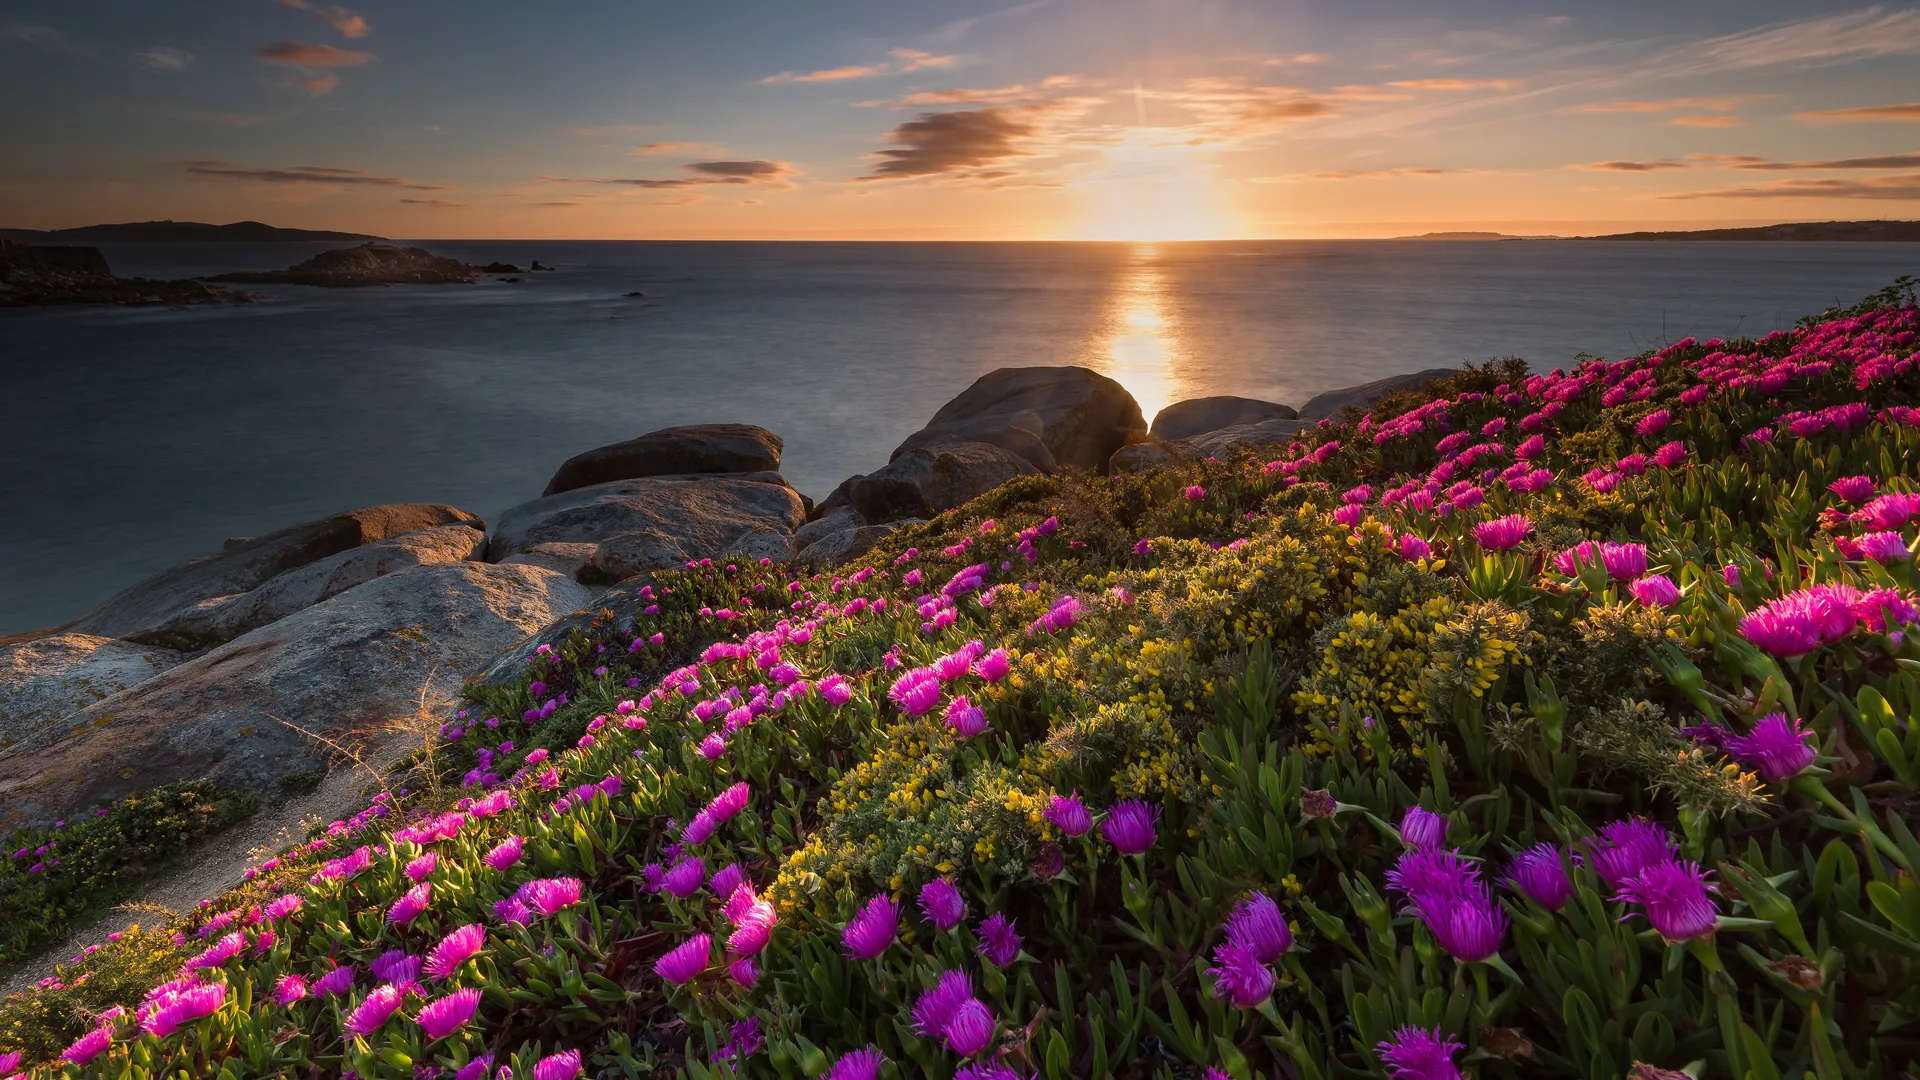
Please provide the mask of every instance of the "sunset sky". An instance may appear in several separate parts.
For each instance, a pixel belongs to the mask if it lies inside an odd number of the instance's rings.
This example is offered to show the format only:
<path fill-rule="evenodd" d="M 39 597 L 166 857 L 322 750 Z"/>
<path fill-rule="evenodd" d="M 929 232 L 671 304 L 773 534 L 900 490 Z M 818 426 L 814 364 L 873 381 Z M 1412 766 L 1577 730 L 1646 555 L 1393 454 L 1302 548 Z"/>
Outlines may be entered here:
<path fill-rule="evenodd" d="M 1920 208 L 1920 9 L 1756 0 L 1542 4 L 1472 0 L 1389 3 L 1366 0 L 1043 0 L 1015 5 L 944 0 L 708 0 L 700 3 L 369 0 L 342 7 L 305 0 L 4 0 L 0 15 L 0 226 L 46 228 L 156 218 L 348 229 L 397 237 L 957 239 L 1140 239 L 1385 236 L 1452 228 L 1553 234 L 1839 218 L 1912 218 Z"/>

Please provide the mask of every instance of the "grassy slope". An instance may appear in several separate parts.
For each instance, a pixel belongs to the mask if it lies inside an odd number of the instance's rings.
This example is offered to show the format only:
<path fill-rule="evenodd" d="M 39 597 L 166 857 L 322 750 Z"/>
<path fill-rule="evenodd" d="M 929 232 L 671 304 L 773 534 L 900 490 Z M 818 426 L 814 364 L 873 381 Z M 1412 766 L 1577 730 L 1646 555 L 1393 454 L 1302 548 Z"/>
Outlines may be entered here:
<path fill-rule="evenodd" d="M 1682 343 L 1651 357 L 1529 382 L 1515 369 L 1462 372 L 1440 410 L 1414 396 L 1379 405 L 1364 426 L 1324 428 L 1275 463 L 1210 461 L 1133 479 L 1021 479 L 827 576 L 794 579 L 786 566 L 710 565 L 661 576 L 652 610 L 617 613 L 532 667 L 533 686 L 471 699 L 431 761 L 418 762 L 410 823 L 477 793 L 425 782 L 501 779 L 513 806 L 394 838 L 398 815 L 367 813 L 275 864 L 214 907 L 223 921 L 176 946 L 147 933 L 103 950 L 0 1018 L 0 1038 L 49 1056 L 138 980 L 225 938 L 247 950 L 202 975 L 229 988 L 215 1015 L 157 1039 L 121 1016 L 89 1075 L 413 1075 L 493 1056 L 525 1078 L 550 1054 L 579 1049 L 590 1075 L 715 1074 L 734 1032 L 751 1075 L 818 1076 L 842 1053 L 873 1043 L 898 1075 L 952 1076 L 963 1059 L 913 1027 L 912 1004 L 943 970 L 964 969 L 997 1025 L 987 1054 L 1026 1076 L 1368 1075 L 1383 1067 L 1373 1046 L 1407 1023 L 1457 1037 L 1478 1076 L 1620 1076 L 1635 1060 L 1673 1069 L 1701 1060 L 1714 1075 L 1889 1076 L 1914 1056 L 1920 848 L 1902 821 L 1920 771 L 1918 645 L 1864 626 L 1797 659 L 1765 655 L 1736 630 L 1741 614 L 1814 581 L 1912 590 L 1912 563 L 1848 560 L 1833 540 L 1868 531 L 1826 484 L 1856 474 L 1908 490 L 1920 431 L 1883 409 L 1914 401 L 1917 310 L 1835 316 L 1834 321 L 1755 343 Z M 1494 963 L 1456 962 L 1389 889 L 1401 814 L 1415 804 L 1447 816 L 1447 842 L 1497 875 L 1515 850 L 1547 841 L 1575 849 L 1603 823 L 1647 814 L 1713 876 L 1723 929 L 1691 944 L 1667 945 L 1587 867 L 1573 868 L 1574 901 L 1555 911 L 1494 884 L 1511 922 Z M 1253 889 L 1278 899 L 1295 937 L 1257 1008 L 1232 1008 L 1206 972 L 1230 910 Z M 1707 714 L 1742 732 L 1774 710 L 1805 720 L 1823 754 L 1824 782 L 1771 783 L 1679 731 Z M 684 899 L 647 887 L 662 865 L 694 855 L 708 873 L 735 863 L 780 920 L 747 988 L 722 947 L 735 926 L 706 888 Z M 393 949 L 421 957 L 462 924 L 485 926 L 486 948 L 363 1036 L 342 1033 L 378 983 L 368 965 Z M 1041 811 L 1072 790 L 1097 811 L 1134 798 L 1160 808 L 1156 840 L 1143 856 L 1061 833 Z M 1599 569 L 1559 573 L 1549 557 L 1584 538 L 1638 542 L 1683 595 L 1669 606 L 1646 605 Z M 976 640 L 1013 658 L 1005 679 L 957 675 L 919 717 L 888 698 L 896 678 Z M 876 960 L 842 955 L 841 926 L 880 894 L 902 902 L 900 937 Z M 1537 424 L 1551 481 L 1532 494 L 1495 478 L 1478 505 L 1452 485 L 1507 466 Z M 432 1043 L 409 1017 L 457 985 L 485 988 L 473 1022 Z M 497 909 L 534 878 L 582 881 L 580 900 L 520 926 Z M 959 930 L 935 931 L 911 903 L 920 885 L 943 874 L 960 884 L 969 915 Z M 283 976 L 319 977 L 339 963 L 357 967 L 348 995 L 270 1004 Z M 994 911 L 1012 918 L 1024 950 L 1006 969 L 979 958 L 977 920 Z M 750 805 L 699 843 L 675 844 L 696 811 L 739 782 Z M 387 916 L 422 851 L 435 852 L 426 911 L 401 925 Z M 813 684 L 722 736 L 724 713 L 794 674 Z M 698 934 L 711 935 L 706 972 L 674 986 L 653 965 Z M 1486 551 L 1474 525 L 1517 512 L 1532 528 L 1515 550 Z M 1381 499 L 1390 486 L 1435 476 L 1448 514 Z M 984 710 L 988 731 L 960 740 L 940 717 L 959 694 Z M 1776 420 L 1851 401 L 1866 407 L 1850 430 Z M 951 626 L 930 597 L 972 565 L 994 591 L 959 590 Z M 527 838 L 518 862 L 496 870 L 480 859 L 508 835 Z M 288 892 L 303 897 L 297 915 L 257 922 L 258 906 Z M 365 868 L 316 883 L 315 870 L 365 847 Z M 1634 458 L 1672 440 L 1685 458 L 1636 472 Z M 1342 807 L 1333 818 L 1303 816 L 1303 798 L 1324 790 Z M 1033 627 L 1068 595 L 1080 605 L 1071 626 Z M 732 687 L 739 696 L 710 721 L 690 713 Z M 817 687 L 835 672 L 853 691 L 836 706 Z M 1429 542 L 1429 558 L 1404 558 L 1402 535 Z M 1636 430 L 1661 409 L 1672 417 L 1656 435 Z"/>

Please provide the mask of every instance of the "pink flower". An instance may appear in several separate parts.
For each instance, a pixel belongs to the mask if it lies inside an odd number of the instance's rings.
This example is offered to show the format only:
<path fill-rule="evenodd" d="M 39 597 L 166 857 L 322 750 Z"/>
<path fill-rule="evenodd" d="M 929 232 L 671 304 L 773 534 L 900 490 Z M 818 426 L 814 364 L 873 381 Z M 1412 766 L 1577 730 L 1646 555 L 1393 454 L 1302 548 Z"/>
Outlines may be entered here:
<path fill-rule="evenodd" d="M 987 730 L 989 726 L 983 710 L 973 705 L 966 696 L 958 696 L 949 705 L 945 712 L 945 720 L 959 738 L 973 738 Z"/>
<path fill-rule="evenodd" d="M 1857 475 L 1837 479 L 1828 485 L 1828 490 L 1844 501 L 1850 503 L 1861 503 L 1870 498 L 1875 490 L 1875 482 L 1873 478 L 1865 475 Z"/>
<path fill-rule="evenodd" d="M 405 875 L 411 880 L 417 883 L 422 882 L 433 873 L 437 865 L 437 855 L 433 852 L 428 852 L 408 862 L 404 870 Z"/>
<path fill-rule="evenodd" d="M 583 884 L 578 878 L 537 879 L 527 882 L 517 892 L 515 898 L 543 916 L 551 917 L 560 911 L 579 902 L 582 896 Z"/>
<path fill-rule="evenodd" d="M 486 865 L 496 870 L 505 870 L 519 862 L 523 852 L 524 836 L 510 835 L 490 850 L 483 858 Z"/>
<path fill-rule="evenodd" d="M 480 988 L 459 989 L 419 1009 L 416 1019 L 429 1041 L 436 1041 L 446 1037 L 471 1022 L 477 1010 L 482 994 Z"/>
<path fill-rule="evenodd" d="M 99 1027 L 79 1038 L 63 1051 L 59 1057 L 75 1065 L 83 1066 L 105 1051 L 112 1041 L 111 1028 Z"/>
<path fill-rule="evenodd" d="M 1607 542 L 1599 545 L 1598 551 L 1600 564 L 1604 567 L 1609 577 L 1617 581 L 1631 581 L 1646 573 L 1648 561 L 1646 548 L 1641 544 Z"/>
<path fill-rule="evenodd" d="M 1476 541 L 1485 551 L 1506 551 L 1518 546 L 1533 530 L 1533 524 L 1525 515 L 1511 514 L 1480 523 L 1473 528 Z"/>
<path fill-rule="evenodd" d="M 347 1029 L 354 1034 L 364 1037 L 377 1030 L 400 1008 L 404 995 L 400 989 L 390 984 L 375 987 L 362 1002 L 347 1017 Z"/>
<path fill-rule="evenodd" d="M 682 985 L 701 973 L 706 969 L 711 953 L 711 937 L 701 932 L 665 954 L 655 961 L 654 972 L 664 980 L 674 985 Z"/>
<path fill-rule="evenodd" d="M 405 925 L 423 913 L 429 907 L 431 887 L 429 883 L 422 882 L 414 887 L 393 903 L 386 916 L 388 922 L 397 925 Z"/>
<path fill-rule="evenodd" d="M 1683 463 L 1686 457 L 1686 449 L 1683 443 L 1675 441 L 1664 444 L 1656 450 L 1652 458 L 1654 464 L 1663 468 L 1674 468 Z"/>
<path fill-rule="evenodd" d="M 1522 460 L 1530 460 L 1537 459 L 1545 453 L 1545 440 L 1543 436 L 1536 434 L 1523 441 L 1516 450 L 1516 457 Z"/>
<path fill-rule="evenodd" d="M 1672 414 L 1669 410 L 1663 409 L 1649 414 L 1641 419 L 1636 426 L 1636 433 L 1642 437 L 1650 438 L 1663 432 L 1669 424 L 1672 418 Z"/>
<path fill-rule="evenodd" d="M 307 996 L 310 991 L 307 980 L 296 974 L 288 974 L 278 979 L 273 994 L 274 1001 L 282 1006 L 289 1006 Z"/>
<path fill-rule="evenodd" d="M 973 662 L 973 673 L 988 683 L 996 683 L 1005 678 L 1010 671 L 1011 663 L 1005 648 L 996 648 Z"/>
<path fill-rule="evenodd" d="M 1649 575 L 1632 582 L 1628 587 L 1630 592 L 1644 607 L 1669 607 L 1678 602 L 1681 594 L 1675 583 L 1665 575 Z"/>
<path fill-rule="evenodd" d="M 667 871 L 661 880 L 661 889 L 678 898 L 685 899 L 694 895 L 701 887 L 705 879 L 706 870 L 703 860 L 694 857 L 683 859 Z"/>
<path fill-rule="evenodd" d="M 430 952 L 425 964 L 425 971 L 430 977 L 441 980 L 449 978 L 467 961 L 479 953 L 485 944 L 485 930 L 480 924 L 468 924 L 449 932 Z"/>
<path fill-rule="evenodd" d="M 355 968 L 351 963 L 332 969 L 312 983 L 312 992 L 322 996 L 332 996 L 344 993 L 352 987 L 355 975 Z"/>
<path fill-rule="evenodd" d="M 1893 531 L 1880 531 L 1866 534 L 1858 539 L 1860 550 L 1865 557 L 1876 562 L 1884 563 L 1904 561 L 1913 557 L 1911 552 L 1901 533 Z"/>
<path fill-rule="evenodd" d="M 889 696 L 907 716 L 919 716 L 932 709 L 939 699 L 941 685 L 937 676 L 929 668 L 913 668 L 897 678 L 889 689 Z"/>
<path fill-rule="evenodd" d="M 158 1038 L 165 1039 L 184 1025 L 211 1015 L 220 1009 L 227 999 L 228 986 L 223 982 L 198 985 L 156 998 L 143 1008 L 142 1029 Z"/>
<path fill-rule="evenodd" d="M 1183 493 L 1184 497 L 1191 502 L 1196 502 L 1204 499 L 1207 493 L 1205 487 L 1198 485 L 1193 485 L 1186 488 Z"/>
<path fill-rule="evenodd" d="M 576 1049 L 555 1054 L 538 1061 L 533 1068 L 533 1080 L 573 1080 L 583 1074 L 582 1057 L 581 1052 Z"/>
<path fill-rule="evenodd" d="M 1407 561 L 1412 562 L 1431 558 L 1432 554 L 1431 548 L 1427 541 L 1417 536 L 1409 534 L 1398 537 L 1397 545 L 1398 554 Z"/>
<path fill-rule="evenodd" d="M 898 930 L 899 916 L 897 904 L 888 896 L 880 895 L 871 899 L 843 930 L 842 941 L 847 956 L 859 959 L 874 959 L 886 951 L 894 941 Z"/>

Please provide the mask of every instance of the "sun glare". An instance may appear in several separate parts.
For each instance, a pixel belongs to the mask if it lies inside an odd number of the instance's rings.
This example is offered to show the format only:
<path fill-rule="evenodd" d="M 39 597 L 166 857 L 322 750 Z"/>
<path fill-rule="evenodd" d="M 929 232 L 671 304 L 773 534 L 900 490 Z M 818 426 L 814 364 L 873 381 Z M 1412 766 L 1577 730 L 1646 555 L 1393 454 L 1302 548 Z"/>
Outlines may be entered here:
<path fill-rule="evenodd" d="M 1101 172 L 1076 185 L 1086 208 L 1084 223 L 1075 233 L 1077 239 L 1142 242 L 1225 239 L 1236 235 L 1220 208 L 1215 184 L 1206 174 L 1195 147 L 1167 141 L 1172 136 L 1164 129 L 1133 129 L 1125 142 L 1107 152 L 1107 165 Z"/>
<path fill-rule="evenodd" d="M 1104 331 L 1097 347 L 1098 364 L 1106 374 L 1123 384 L 1140 405 L 1144 418 L 1150 421 L 1159 410 L 1172 401 L 1182 387 L 1179 375 L 1181 346 L 1179 328 L 1167 301 L 1167 286 L 1159 264 L 1160 251 L 1144 243 L 1135 247 L 1109 298 Z"/>

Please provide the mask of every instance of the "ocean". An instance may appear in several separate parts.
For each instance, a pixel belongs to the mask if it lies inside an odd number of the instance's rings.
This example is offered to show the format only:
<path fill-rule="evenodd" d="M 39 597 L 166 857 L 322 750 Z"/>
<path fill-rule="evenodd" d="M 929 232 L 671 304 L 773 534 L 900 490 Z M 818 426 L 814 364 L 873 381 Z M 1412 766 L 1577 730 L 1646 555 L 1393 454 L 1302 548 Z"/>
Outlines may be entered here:
<path fill-rule="evenodd" d="M 1161 244 L 423 241 L 423 247 L 470 261 L 558 266 L 519 282 L 336 290 L 260 285 L 261 304 L 176 310 L 75 308 L 0 312 L 0 397 L 8 404 L 0 445 L 0 635 L 62 623 L 139 578 L 247 536 L 347 508 L 393 501 L 445 501 L 488 517 L 538 494 L 558 464 L 577 452 L 670 425 L 704 422 L 760 423 L 786 439 L 785 475 L 817 499 L 847 476 L 884 465 L 891 448 L 979 375 L 1001 366 L 1081 364 L 1127 384 L 1147 413 L 1182 398 L 1231 393 L 1299 405 L 1316 392 L 1411 370 L 1518 354 L 1543 371 L 1587 353 L 1616 358 L 1681 338 L 1764 333 L 1920 270 L 1920 244 L 1277 241 Z M 104 245 L 118 274 L 169 277 L 287 266 L 329 245 Z"/>

